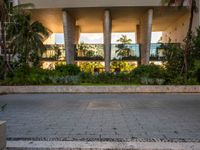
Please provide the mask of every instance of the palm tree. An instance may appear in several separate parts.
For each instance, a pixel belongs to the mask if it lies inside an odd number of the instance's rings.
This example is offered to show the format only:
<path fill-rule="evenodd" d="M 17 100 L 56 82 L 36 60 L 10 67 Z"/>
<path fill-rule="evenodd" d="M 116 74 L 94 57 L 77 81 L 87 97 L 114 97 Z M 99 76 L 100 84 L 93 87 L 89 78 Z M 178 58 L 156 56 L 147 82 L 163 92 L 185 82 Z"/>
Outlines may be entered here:
<path fill-rule="evenodd" d="M 168 4 L 169 6 L 173 5 L 177 5 L 179 7 L 183 7 L 184 3 L 187 2 L 190 4 L 190 16 L 189 25 L 186 38 L 185 41 L 185 46 L 184 50 L 185 48 L 184 55 L 184 71 L 186 75 L 187 78 L 188 71 L 190 67 L 190 55 L 192 47 L 192 29 L 193 23 L 194 13 L 198 11 L 197 4 L 196 5 L 196 0 L 162 0 L 163 5 L 164 4 Z"/>
<path fill-rule="evenodd" d="M 7 37 L 9 42 L 10 49 L 12 49 L 14 53 L 15 54 L 19 54 L 19 57 L 22 64 L 27 64 L 30 62 L 31 56 L 31 55 L 36 54 L 39 56 L 41 56 L 41 52 L 42 52 L 46 49 L 43 43 L 44 40 L 50 36 L 51 31 L 42 25 L 43 24 L 37 21 L 32 22 L 31 17 L 31 15 L 23 12 L 22 12 L 12 16 L 11 19 L 12 23 L 9 24 L 7 28 Z"/>
<path fill-rule="evenodd" d="M 130 48 L 127 47 L 127 44 L 131 44 L 132 40 L 127 37 L 126 35 L 123 35 L 116 41 L 121 43 L 116 46 L 118 49 L 117 51 L 116 49 L 117 56 L 126 57 L 130 56 Z"/>
<path fill-rule="evenodd" d="M 7 26 L 12 23 L 11 21 L 11 17 L 15 14 L 17 14 L 22 11 L 23 11 L 22 8 L 26 7 L 30 7 L 34 6 L 30 3 L 22 4 L 14 6 L 13 5 L 10 0 L 0 0 L 0 30 L 1 28 L 0 35 L 0 47 L 3 52 L 3 56 L 4 68 L 3 66 L 4 72 L 4 79 L 6 76 L 7 72 L 12 70 L 11 66 L 10 65 L 10 58 L 11 52 L 9 48 L 8 47 L 9 43 L 7 41 L 7 36 L 6 29 L 7 31 Z M 8 58 L 7 56 L 8 54 Z"/>

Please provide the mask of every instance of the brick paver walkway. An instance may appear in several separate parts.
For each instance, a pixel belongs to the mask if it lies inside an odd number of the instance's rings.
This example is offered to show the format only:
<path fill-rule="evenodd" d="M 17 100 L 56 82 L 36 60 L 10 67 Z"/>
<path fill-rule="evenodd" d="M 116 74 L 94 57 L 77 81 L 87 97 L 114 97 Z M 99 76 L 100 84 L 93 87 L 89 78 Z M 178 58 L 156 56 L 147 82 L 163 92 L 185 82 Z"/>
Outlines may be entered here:
<path fill-rule="evenodd" d="M 7 121 L 7 134 L 8 138 L 30 138 L 65 139 L 69 140 L 94 139 L 96 140 L 101 139 L 133 139 L 138 138 L 143 139 L 191 139 L 200 140 L 200 94 L 29 94 L 25 95 L 19 94 L 13 95 L 0 95 L 0 104 L 7 104 L 6 110 L 0 114 L 0 120 L 4 120 Z"/>

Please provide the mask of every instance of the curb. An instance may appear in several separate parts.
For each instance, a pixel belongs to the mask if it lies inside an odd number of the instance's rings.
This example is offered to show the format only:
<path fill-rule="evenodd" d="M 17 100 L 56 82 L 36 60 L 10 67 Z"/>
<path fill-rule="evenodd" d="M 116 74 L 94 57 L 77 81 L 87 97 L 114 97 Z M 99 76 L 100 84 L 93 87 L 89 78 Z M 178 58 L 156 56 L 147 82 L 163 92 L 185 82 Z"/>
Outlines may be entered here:
<path fill-rule="evenodd" d="M 91 142 L 71 141 L 7 141 L 7 149 L 10 150 L 60 150 L 90 150 L 106 150 L 104 149 L 117 150 L 129 149 L 136 150 L 184 150 L 199 150 L 200 148 L 200 143 L 193 143 L 181 142 L 177 143 L 169 142 Z"/>
<path fill-rule="evenodd" d="M 200 86 L 170 86 L 166 85 L 168 86 L 0 86 L 0 94 L 23 93 L 200 93 Z"/>

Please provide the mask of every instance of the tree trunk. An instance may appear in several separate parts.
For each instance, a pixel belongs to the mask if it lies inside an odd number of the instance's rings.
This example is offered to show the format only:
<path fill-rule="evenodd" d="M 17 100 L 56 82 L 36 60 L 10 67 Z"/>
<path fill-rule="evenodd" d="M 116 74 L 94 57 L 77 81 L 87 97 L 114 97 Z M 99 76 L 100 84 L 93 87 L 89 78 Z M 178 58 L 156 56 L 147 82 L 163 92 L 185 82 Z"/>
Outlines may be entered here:
<path fill-rule="evenodd" d="M 189 26 L 187 34 L 186 41 L 184 56 L 184 71 L 187 78 L 188 74 L 188 73 L 190 65 L 190 54 L 192 46 L 192 32 L 193 20 L 194 16 L 195 6 L 196 5 L 195 0 L 192 0 L 192 4 L 190 12 L 190 17 Z"/>

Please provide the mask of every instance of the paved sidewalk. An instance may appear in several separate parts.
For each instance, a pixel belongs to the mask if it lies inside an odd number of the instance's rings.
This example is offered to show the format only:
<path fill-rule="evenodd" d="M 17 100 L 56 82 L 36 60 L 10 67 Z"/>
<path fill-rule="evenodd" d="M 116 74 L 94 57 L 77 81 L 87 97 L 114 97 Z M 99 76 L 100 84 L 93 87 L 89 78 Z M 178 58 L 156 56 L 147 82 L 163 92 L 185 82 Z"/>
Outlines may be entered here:
<path fill-rule="evenodd" d="M 55 140 L 83 140 L 87 139 L 92 140 L 112 140 L 116 141 L 127 140 L 152 141 L 156 140 L 177 141 L 200 141 L 200 94 L 26 94 L 16 94 L 12 95 L 0 95 L 0 104 L 7 104 L 6 110 L 2 113 L 0 113 L 0 120 L 4 120 L 7 121 L 7 135 L 9 140 L 16 139 Z"/>

